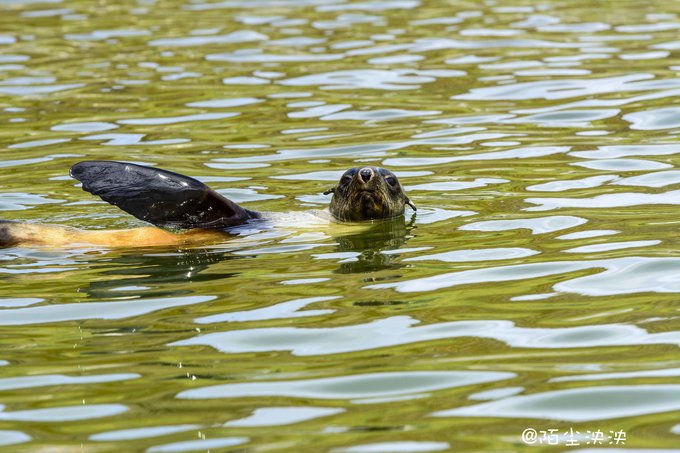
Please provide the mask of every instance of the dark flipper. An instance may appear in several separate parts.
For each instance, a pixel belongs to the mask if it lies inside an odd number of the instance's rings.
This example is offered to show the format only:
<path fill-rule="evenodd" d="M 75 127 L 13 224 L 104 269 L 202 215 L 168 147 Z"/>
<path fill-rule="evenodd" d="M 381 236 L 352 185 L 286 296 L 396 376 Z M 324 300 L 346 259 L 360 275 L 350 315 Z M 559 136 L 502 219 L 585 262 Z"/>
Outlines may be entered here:
<path fill-rule="evenodd" d="M 134 164 L 111 161 L 84 161 L 74 165 L 70 171 L 70 175 L 83 183 L 83 189 L 120 208 L 138 218 L 160 227 L 171 228 L 196 228 L 219 229 L 242 224 L 251 219 L 260 217 L 259 213 L 245 209 L 224 197 L 196 179 L 168 171 Z"/>

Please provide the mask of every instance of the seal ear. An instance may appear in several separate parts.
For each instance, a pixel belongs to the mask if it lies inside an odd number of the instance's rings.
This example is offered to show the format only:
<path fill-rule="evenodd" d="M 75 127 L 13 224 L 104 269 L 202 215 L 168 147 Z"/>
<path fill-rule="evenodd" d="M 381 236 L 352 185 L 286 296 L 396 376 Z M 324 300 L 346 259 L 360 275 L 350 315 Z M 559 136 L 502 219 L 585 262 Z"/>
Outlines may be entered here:
<path fill-rule="evenodd" d="M 168 171 L 134 164 L 111 161 L 84 161 L 74 165 L 70 171 L 70 175 L 83 183 L 83 189 L 118 207 L 139 219 L 164 228 L 197 228 L 220 229 L 241 224 L 253 218 L 258 218 L 259 214 L 241 207 L 224 197 L 196 179 Z"/>
<path fill-rule="evenodd" d="M 407 196 L 405 203 L 405 204 L 409 206 L 414 210 L 412 211 L 417 211 L 417 210 L 416 206 L 412 203 L 410 199 Z"/>
<path fill-rule="evenodd" d="M 333 193 L 335 193 L 336 189 L 336 187 L 333 187 L 323 192 L 323 195 L 327 195 Z"/>

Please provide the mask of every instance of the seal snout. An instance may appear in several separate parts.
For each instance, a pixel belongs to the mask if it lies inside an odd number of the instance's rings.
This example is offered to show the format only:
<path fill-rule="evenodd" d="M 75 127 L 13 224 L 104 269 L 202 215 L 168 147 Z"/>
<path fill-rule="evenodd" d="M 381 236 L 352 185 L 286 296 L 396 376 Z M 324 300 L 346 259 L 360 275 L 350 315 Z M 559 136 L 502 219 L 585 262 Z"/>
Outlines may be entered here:
<path fill-rule="evenodd" d="M 358 172 L 358 174 L 363 182 L 367 183 L 372 179 L 374 175 L 374 171 L 370 168 L 369 167 L 365 167 Z"/>
<path fill-rule="evenodd" d="M 355 167 L 346 171 L 339 180 L 338 185 L 325 193 L 333 193 L 330 206 L 330 212 L 335 218 L 345 221 L 356 221 L 384 219 L 403 215 L 405 203 L 411 205 L 395 175 L 391 172 L 383 168 L 368 165 L 363 167 Z"/>

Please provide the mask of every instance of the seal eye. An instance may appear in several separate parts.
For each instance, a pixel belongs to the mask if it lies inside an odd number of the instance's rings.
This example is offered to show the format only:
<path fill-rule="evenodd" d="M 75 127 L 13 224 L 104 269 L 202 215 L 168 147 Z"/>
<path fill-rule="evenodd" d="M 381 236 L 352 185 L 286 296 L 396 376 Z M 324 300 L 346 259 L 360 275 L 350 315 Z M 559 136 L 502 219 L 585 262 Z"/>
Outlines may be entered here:
<path fill-rule="evenodd" d="M 391 176 L 387 176 L 385 179 L 385 180 L 391 187 L 395 187 L 397 184 L 397 180 L 395 177 Z"/>

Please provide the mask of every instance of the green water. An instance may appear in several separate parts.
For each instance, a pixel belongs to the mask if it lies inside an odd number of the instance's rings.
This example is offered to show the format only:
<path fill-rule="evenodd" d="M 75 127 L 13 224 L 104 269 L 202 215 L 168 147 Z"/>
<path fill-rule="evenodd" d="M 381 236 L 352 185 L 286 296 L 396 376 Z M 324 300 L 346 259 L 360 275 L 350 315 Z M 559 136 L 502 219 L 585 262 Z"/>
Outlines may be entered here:
<path fill-rule="evenodd" d="M 496 2 L 292 0 L 230 1 L 0 1 L 0 218 L 98 229 L 140 226 L 140 222 L 84 192 L 67 176 L 69 166 L 84 159 L 113 159 L 148 164 L 195 176 L 249 209 L 286 212 L 325 208 L 330 197 L 322 195 L 349 166 L 382 165 L 396 172 L 419 212 L 376 225 L 316 227 L 297 220 L 272 229 L 250 229 L 222 244 L 185 250 L 163 248 L 87 249 L 8 248 L 0 251 L 0 444 L 9 451 L 574 451 L 587 448 L 673 449 L 680 445 L 680 326 L 677 300 L 680 284 L 678 133 L 680 129 L 679 4 L 668 2 Z M 532 448 L 520 436 L 527 427 L 540 432 Z M 541 438 L 541 432 L 553 429 L 561 436 Z"/>

